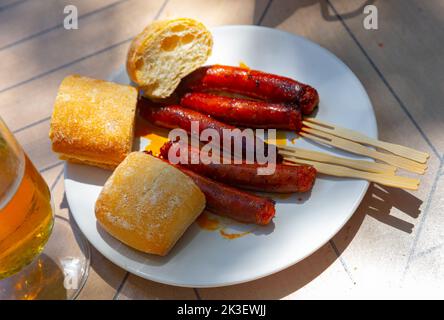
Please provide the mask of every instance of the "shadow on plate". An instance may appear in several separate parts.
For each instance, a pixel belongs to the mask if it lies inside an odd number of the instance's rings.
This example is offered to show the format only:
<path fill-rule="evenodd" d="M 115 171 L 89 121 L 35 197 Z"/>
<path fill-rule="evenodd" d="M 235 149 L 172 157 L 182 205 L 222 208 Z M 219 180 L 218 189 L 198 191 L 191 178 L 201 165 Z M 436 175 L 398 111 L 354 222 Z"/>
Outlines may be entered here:
<path fill-rule="evenodd" d="M 65 170 L 69 171 L 69 176 L 76 178 L 73 180 L 86 184 L 94 185 L 102 187 L 112 173 L 112 171 L 99 168 L 94 166 L 90 166 L 81 164 L 76 164 L 70 163 L 65 166 Z M 65 172 L 65 177 L 67 176 L 66 171 Z"/>
<path fill-rule="evenodd" d="M 183 250 L 183 248 L 187 246 L 197 234 L 200 230 L 195 226 L 191 226 L 179 240 L 167 256 L 162 257 L 160 256 L 149 254 L 144 253 L 131 248 L 113 237 L 108 232 L 104 230 L 98 222 L 96 222 L 97 231 L 106 243 L 120 254 L 128 259 L 145 265 L 156 266 L 161 266 L 169 262 L 171 258 L 172 258 Z"/>

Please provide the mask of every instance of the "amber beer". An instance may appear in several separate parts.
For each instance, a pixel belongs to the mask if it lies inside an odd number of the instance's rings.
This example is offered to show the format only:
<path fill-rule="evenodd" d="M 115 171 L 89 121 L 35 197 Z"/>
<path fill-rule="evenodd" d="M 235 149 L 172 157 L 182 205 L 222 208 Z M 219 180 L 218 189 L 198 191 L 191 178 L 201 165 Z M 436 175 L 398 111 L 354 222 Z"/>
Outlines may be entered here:
<path fill-rule="evenodd" d="M 31 162 L 17 144 L 0 119 L 0 279 L 6 278 L 19 271 L 33 260 L 43 249 L 51 232 L 53 224 L 53 216 L 50 192 L 44 180 Z"/>

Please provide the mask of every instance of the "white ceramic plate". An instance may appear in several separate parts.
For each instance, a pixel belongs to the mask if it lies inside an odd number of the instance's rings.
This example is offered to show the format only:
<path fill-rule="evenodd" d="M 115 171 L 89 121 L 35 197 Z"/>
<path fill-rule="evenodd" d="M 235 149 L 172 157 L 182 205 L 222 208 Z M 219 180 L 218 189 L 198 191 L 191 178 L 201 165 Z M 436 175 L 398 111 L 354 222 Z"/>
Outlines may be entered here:
<path fill-rule="evenodd" d="M 311 193 L 304 195 L 294 195 L 287 199 L 276 198 L 276 215 L 271 225 L 257 229 L 250 234 L 234 240 L 226 240 L 219 233 L 200 229 L 196 224 L 192 225 L 168 256 L 163 258 L 137 252 L 111 237 L 97 225 L 94 213 L 94 204 L 103 185 L 110 173 L 98 168 L 67 163 L 65 169 L 65 188 L 68 202 L 73 216 L 82 231 L 97 250 L 117 265 L 130 272 L 147 279 L 172 285 L 191 287 L 212 287 L 229 285 L 253 280 L 272 274 L 290 266 L 310 255 L 334 236 L 353 214 L 368 187 L 368 182 L 350 179 L 340 179 L 322 176 L 318 178 Z M 377 137 L 377 129 L 373 108 L 364 88 L 350 69 L 330 52 L 305 39 L 289 33 L 267 28 L 251 26 L 228 26 L 213 28 L 214 48 L 208 64 L 238 65 L 241 60 L 252 68 L 294 78 L 315 87 L 319 92 L 321 101 L 317 117 L 344 127 L 355 129 L 372 137 Z M 122 83 L 130 83 L 123 68 L 110 79 Z M 329 150 L 298 138 L 297 145 L 304 148 Z M 247 229 L 252 226 L 233 224 L 228 231 Z M 335 153 L 351 157 L 351 155 L 335 151 Z"/>

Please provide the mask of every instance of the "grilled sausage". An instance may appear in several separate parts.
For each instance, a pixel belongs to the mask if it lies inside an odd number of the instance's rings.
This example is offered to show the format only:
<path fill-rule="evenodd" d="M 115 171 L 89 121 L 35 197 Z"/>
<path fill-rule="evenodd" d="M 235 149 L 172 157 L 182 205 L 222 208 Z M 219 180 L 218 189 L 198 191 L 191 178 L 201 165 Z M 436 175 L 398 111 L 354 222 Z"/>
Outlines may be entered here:
<path fill-rule="evenodd" d="M 232 125 L 253 128 L 269 128 L 300 131 L 302 124 L 302 116 L 299 108 L 296 104 L 286 103 L 274 103 L 237 98 L 232 98 L 213 94 L 212 93 L 187 93 L 181 100 L 181 105 L 185 107 L 211 116 L 216 119 Z"/>
<path fill-rule="evenodd" d="M 241 94 L 245 96 L 262 99 L 275 102 L 286 102 L 295 103 L 299 105 L 303 114 L 307 115 L 312 113 L 314 109 L 319 103 L 319 96 L 317 91 L 312 87 L 289 78 L 254 70 L 238 67 L 218 65 L 212 65 L 199 68 L 183 79 L 178 92 L 183 93 L 189 91 L 224 91 Z"/>
<path fill-rule="evenodd" d="M 205 176 L 226 184 L 257 191 L 282 193 L 301 192 L 306 192 L 312 189 L 316 176 L 316 169 L 310 166 L 296 166 L 281 164 L 277 163 L 274 173 L 270 175 L 258 175 L 258 168 L 266 166 L 255 163 L 251 164 L 244 163 L 240 164 L 225 164 L 220 161 L 217 163 L 212 163 L 206 164 L 199 160 L 195 165 L 190 162 L 177 164 L 179 167 L 183 167 Z M 200 150 L 189 146 L 178 143 L 166 142 L 160 151 L 160 156 L 165 159 L 169 159 L 169 150 L 174 144 L 178 154 L 179 152 L 188 152 L 187 157 L 188 161 L 192 156 L 196 159 L 200 159 Z"/>
<path fill-rule="evenodd" d="M 224 150 L 237 157 L 246 159 L 246 141 L 242 139 L 242 155 L 231 153 L 234 148 L 234 142 L 231 138 L 231 146 L 224 146 L 223 136 L 224 138 L 224 129 L 233 130 L 237 129 L 236 127 L 223 123 L 211 117 L 193 110 L 188 109 L 178 105 L 158 106 L 153 106 L 152 104 L 143 102 L 139 104 L 140 106 L 140 115 L 147 120 L 155 125 L 172 129 L 175 128 L 181 128 L 190 134 L 192 129 L 191 126 L 192 122 L 194 121 L 199 123 L 199 135 L 206 129 L 212 129 L 216 130 L 220 138 L 219 142 L 221 147 L 223 146 Z M 255 137 L 254 143 L 256 148 L 259 144 L 263 146 L 265 155 L 268 155 L 270 148 L 276 148 L 275 146 L 266 144 L 259 138 Z M 276 157 L 278 162 L 282 162 L 282 156 L 276 152 Z M 235 130 L 233 135 L 237 135 Z M 253 158 L 256 159 L 255 153 Z"/>

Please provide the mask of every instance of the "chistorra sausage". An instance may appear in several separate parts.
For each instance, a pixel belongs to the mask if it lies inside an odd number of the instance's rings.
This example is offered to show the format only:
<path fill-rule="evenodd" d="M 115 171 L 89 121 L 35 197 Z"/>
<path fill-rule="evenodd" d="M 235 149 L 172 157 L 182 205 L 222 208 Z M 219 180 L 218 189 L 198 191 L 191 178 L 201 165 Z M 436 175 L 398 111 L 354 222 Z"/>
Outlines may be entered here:
<path fill-rule="evenodd" d="M 302 126 L 302 117 L 299 106 L 288 102 L 282 103 L 276 103 L 229 97 L 206 93 L 193 92 L 185 94 L 181 100 L 181 105 L 194 110 L 211 116 L 219 120 L 229 124 L 252 128 L 271 128 L 289 130 L 300 130 Z"/>
<path fill-rule="evenodd" d="M 314 109 L 319 103 L 319 96 L 317 91 L 312 87 L 289 78 L 263 72 L 244 68 L 230 66 L 216 65 L 200 67 L 199 68 L 183 79 L 180 88 L 180 92 L 193 91 L 207 91 L 218 90 L 241 94 L 247 96 L 277 102 L 289 102 L 298 104 L 301 108 L 303 114 L 311 114 Z"/>
<path fill-rule="evenodd" d="M 252 164 L 243 163 L 241 164 L 225 164 L 220 161 L 217 163 L 204 163 L 200 161 L 196 164 L 192 164 L 190 160 L 185 163 L 180 163 L 179 166 L 183 167 L 205 176 L 210 177 L 215 180 L 226 184 L 257 191 L 282 193 L 301 192 L 306 192 L 312 189 L 316 176 L 316 169 L 310 166 L 294 166 L 282 164 L 277 164 L 274 173 L 270 175 L 258 175 L 258 167 L 265 167 L 256 163 Z M 169 151 L 172 146 L 175 146 L 172 152 L 176 151 L 176 156 L 179 157 L 181 151 L 188 152 L 188 160 L 194 155 L 195 159 L 201 159 L 199 155 L 200 150 L 184 144 L 178 143 L 166 142 L 160 151 L 161 158 L 169 159 Z"/>
<path fill-rule="evenodd" d="M 204 194 L 206 198 L 206 208 L 213 213 L 231 218 L 238 221 L 246 223 L 255 223 L 259 225 L 266 225 L 271 221 L 275 214 L 275 203 L 272 199 L 259 196 L 234 188 L 212 180 L 199 174 L 180 166 L 173 165 L 193 179 L 196 184 Z"/>
<path fill-rule="evenodd" d="M 206 198 L 207 209 L 212 212 L 221 215 L 226 216 L 241 222 L 250 223 L 255 223 L 259 225 L 267 225 L 275 215 L 275 202 L 271 199 L 262 197 L 233 188 L 223 184 L 219 183 L 185 168 L 179 167 L 180 170 L 191 177 L 204 194 Z"/>
<path fill-rule="evenodd" d="M 206 129 L 215 129 L 222 138 L 224 129 L 234 130 L 236 127 L 223 123 L 199 112 L 188 109 L 178 105 L 159 106 L 161 107 L 154 106 L 148 103 L 140 103 L 140 115 L 147 120 L 155 125 L 171 129 L 180 128 L 191 134 L 191 125 L 193 121 L 199 122 L 199 134 Z"/>
<path fill-rule="evenodd" d="M 223 146 L 224 129 L 232 130 L 236 130 L 237 128 L 219 121 L 211 117 L 193 110 L 188 109 L 178 105 L 159 106 L 155 106 L 148 102 L 144 102 L 143 99 L 139 102 L 141 116 L 153 124 L 158 126 L 172 129 L 176 128 L 180 128 L 191 134 L 191 123 L 196 121 L 199 125 L 199 135 L 206 129 L 215 129 L 220 138 L 220 146 L 222 146 L 227 150 L 234 150 L 234 142 L 232 141 L 232 145 L 227 148 L 227 146 Z M 264 143 L 261 139 L 255 137 L 255 146 L 262 144 L 265 150 L 265 155 L 268 155 L 269 149 L 275 147 Z M 246 157 L 246 145 L 245 140 L 242 140 L 242 157 Z M 278 162 L 282 162 L 282 158 L 276 151 L 276 157 Z"/>

